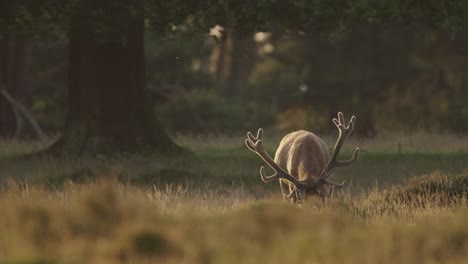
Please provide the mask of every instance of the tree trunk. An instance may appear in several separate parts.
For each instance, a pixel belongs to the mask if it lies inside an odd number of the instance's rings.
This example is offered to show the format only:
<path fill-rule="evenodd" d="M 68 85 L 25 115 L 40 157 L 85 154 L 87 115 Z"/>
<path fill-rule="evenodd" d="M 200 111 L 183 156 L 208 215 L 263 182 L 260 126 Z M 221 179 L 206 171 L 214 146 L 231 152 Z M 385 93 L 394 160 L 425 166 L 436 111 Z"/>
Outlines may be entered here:
<path fill-rule="evenodd" d="M 217 49 L 218 54 L 216 62 L 216 71 L 215 73 L 218 80 L 222 79 L 225 77 L 225 73 L 226 59 L 228 51 L 228 37 L 230 33 L 227 29 L 223 30 L 222 35 L 220 42 L 217 47 L 214 48 Z"/>
<path fill-rule="evenodd" d="M 238 96 L 242 87 L 248 87 L 249 78 L 253 69 L 255 63 L 256 57 L 256 48 L 255 43 L 252 36 L 243 38 L 241 38 L 235 31 L 231 31 L 230 38 L 230 42 L 231 46 L 230 55 L 231 58 L 230 63 L 230 72 L 227 81 L 227 96 Z"/>
<path fill-rule="evenodd" d="M 10 137 L 13 135 L 14 131 L 15 122 L 13 110 L 6 99 L 0 96 L 0 137 Z M 9 62 L 10 46 L 9 35 L 0 40 L 0 89 L 7 89 L 7 77 L 9 70 Z"/>
<path fill-rule="evenodd" d="M 102 28 L 111 28 L 112 32 L 101 38 L 97 35 L 95 25 L 87 21 L 92 21 L 89 8 L 94 4 L 88 4 L 72 21 L 69 43 L 68 104 L 68 113 L 65 128 L 61 138 L 51 147 L 52 151 L 62 153 L 78 155 L 118 152 L 129 152 L 154 151 L 166 153 L 171 152 L 177 152 L 181 149 L 170 139 L 154 115 L 154 111 L 146 91 L 144 52 L 144 20 L 142 11 L 138 16 L 131 15 L 131 9 L 127 8 L 126 16 L 121 23 L 105 24 Z M 111 19 L 105 20 L 98 23 L 110 23 Z M 98 6 L 105 10 L 105 6 Z"/>
<path fill-rule="evenodd" d="M 30 103 L 29 80 L 29 73 L 31 62 L 31 45 L 27 38 L 11 33 L 5 35 L 4 39 L 0 39 L 0 89 L 5 89 L 17 100 L 27 105 Z M 6 99 L 0 96 L 0 137 L 8 137 L 6 138 L 31 135 L 30 131 L 22 130 L 18 121 L 15 117 L 15 114 L 11 105 Z"/>

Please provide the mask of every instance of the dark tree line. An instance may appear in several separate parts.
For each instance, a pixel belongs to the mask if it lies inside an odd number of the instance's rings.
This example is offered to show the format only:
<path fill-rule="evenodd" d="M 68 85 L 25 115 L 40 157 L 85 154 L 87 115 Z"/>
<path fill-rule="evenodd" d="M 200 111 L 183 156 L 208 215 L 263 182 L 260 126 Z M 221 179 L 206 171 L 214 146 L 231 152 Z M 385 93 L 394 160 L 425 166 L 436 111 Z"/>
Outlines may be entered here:
<path fill-rule="evenodd" d="M 0 3 L 0 32 L 3 42 L 9 35 L 19 39 L 25 35 L 41 38 L 62 38 L 68 40 L 68 92 L 66 125 L 61 137 L 50 149 L 55 152 L 75 154 L 126 151 L 134 152 L 148 149 L 166 152 L 176 152 L 180 149 L 172 142 L 157 119 L 153 117 L 151 104 L 146 89 L 144 50 L 144 40 L 145 28 L 166 37 L 170 37 L 179 33 L 194 34 L 207 31 L 217 23 L 227 29 L 231 36 L 245 37 L 259 31 L 306 34 L 313 32 L 332 34 L 338 32 L 343 28 L 349 29 L 365 25 L 385 25 L 390 23 L 437 28 L 451 32 L 464 30 L 468 9 L 464 1 L 433 1 L 429 3 L 418 1 L 375 1 L 365 0 L 343 1 L 183 1 L 149 1 L 139 0 L 130 2 L 103 0 L 98 1 L 84 0 L 69 1 L 45 0 L 27 2 L 13 0 Z M 3 56 L 0 60 L 3 80 L 8 90 L 22 91 L 13 84 L 18 77 L 9 77 L 8 70 L 15 66 L 12 60 Z M 239 53 L 231 57 L 231 70 L 229 83 L 234 87 L 238 76 L 242 75 L 239 65 Z M 237 37 L 230 40 L 237 41 Z"/>

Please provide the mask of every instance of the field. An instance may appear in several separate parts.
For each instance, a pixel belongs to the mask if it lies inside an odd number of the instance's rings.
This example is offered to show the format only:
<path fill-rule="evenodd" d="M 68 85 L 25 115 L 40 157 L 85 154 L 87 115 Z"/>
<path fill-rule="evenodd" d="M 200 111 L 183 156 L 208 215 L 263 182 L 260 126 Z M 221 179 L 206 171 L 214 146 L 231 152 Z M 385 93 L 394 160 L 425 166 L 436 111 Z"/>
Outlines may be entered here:
<path fill-rule="evenodd" d="M 100 155 L 80 159 L 26 158 L 22 156 L 42 148 L 51 142 L 34 142 L 0 141 L 0 263 L 442 263 L 464 263 L 468 257 L 467 195 L 468 191 L 468 138 L 451 135 L 415 134 L 383 137 L 376 139 L 350 139 L 341 156 L 350 156 L 352 147 L 359 146 L 363 150 L 359 161 L 350 167 L 338 169 L 334 180 L 346 180 L 348 186 L 322 205 L 319 199 L 309 199 L 300 208 L 282 202 L 278 184 L 264 184 L 257 173 L 262 161 L 244 147 L 242 136 L 176 136 L 176 141 L 193 152 L 182 157 L 124 154 L 112 157 Z M 265 135 L 267 149 L 272 156 L 280 137 Z M 334 138 L 330 136 L 325 139 L 332 146 Z"/>

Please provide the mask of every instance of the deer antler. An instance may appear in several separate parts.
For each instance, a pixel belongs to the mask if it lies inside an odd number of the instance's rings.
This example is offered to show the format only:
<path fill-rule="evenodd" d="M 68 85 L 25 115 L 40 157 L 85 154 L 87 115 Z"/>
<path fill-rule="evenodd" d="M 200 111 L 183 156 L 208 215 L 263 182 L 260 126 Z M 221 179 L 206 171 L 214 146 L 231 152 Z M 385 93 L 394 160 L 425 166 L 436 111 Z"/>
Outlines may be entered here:
<path fill-rule="evenodd" d="M 354 151 L 351 159 L 344 161 L 340 161 L 337 159 L 338 155 L 342 148 L 349 135 L 353 132 L 356 119 L 356 117 L 352 116 L 347 126 L 345 128 L 345 122 L 343 113 L 339 111 L 338 115 L 338 119 L 334 117 L 333 121 L 336 126 L 339 130 L 339 135 L 331 156 L 329 161 L 319 177 L 319 181 L 328 184 L 339 185 L 343 184 L 337 184 L 326 179 L 330 178 L 329 172 L 336 167 L 340 167 L 349 165 L 355 162 L 359 157 L 359 148 L 356 148 Z"/>
<path fill-rule="evenodd" d="M 263 129 L 259 128 L 257 132 L 257 136 L 255 138 L 251 132 L 247 132 L 247 139 L 244 141 L 248 149 L 255 153 L 263 159 L 276 173 L 268 177 L 265 173 L 264 165 L 260 167 L 260 173 L 262 180 L 266 183 L 272 182 L 282 178 L 285 179 L 295 185 L 296 188 L 300 189 L 305 190 L 306 184 L 296 179 L 296 178 L 289 174 L 277 164 L 274 161 L 271 157 L 267 154 L 262 145 L 263 135 Z"/>

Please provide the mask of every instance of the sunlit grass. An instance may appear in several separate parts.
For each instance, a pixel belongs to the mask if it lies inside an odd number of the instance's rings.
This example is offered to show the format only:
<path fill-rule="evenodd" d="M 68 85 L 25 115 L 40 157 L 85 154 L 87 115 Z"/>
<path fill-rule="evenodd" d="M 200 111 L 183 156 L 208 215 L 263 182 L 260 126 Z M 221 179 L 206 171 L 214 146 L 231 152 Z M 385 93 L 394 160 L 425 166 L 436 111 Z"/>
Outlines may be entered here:
<path fill-rule="evenodd" d="M 51 142 L 1 142 L 0 185 L 0 263 L 439 263 L 463 263 L 468 256 L 467 196 L 468 190 L 467 152 L 446 148 L 417 150 L 385 148 L 385 142 L 369 143 L 356 164 L 336 171 L 335 179 L 347 179 L 347 186 L 324 204 L 318 199 L 309 199 L 300 208 L 282 202 L 278 184 L 265 184 L 259 179 L 258 168 L 263 162 L 245 148 L 241 137 L 218 136 L 177 136 L 177 142 L 193 150 L 194 154 L 181 157 L 166 157 L 158 155 L 122 155 L 110 157 L 100 155 L 78 159 L 64 158 L 46 158 L 12 159 L 40 149 Z M 350 155 L 353 145 L 366 146 L 362 141 L 349 142 L 343 156 Z M 272 140 L 266 147 L 273 156 L 276 142 Z"/>
<path fill-rule="evenodd" d="M 167 263 L 252 263 L 256 262 L 281 263 L 301 263 L 305 262 L 336 263 L 348 262 L 359 263 L 408 263 L 432 261 L 441 262 L 460 262 L 468 256 L 468 228 L 465 221 L 468 216 L 466 186 L 460 186 L 460 180 L 449 183 L 458 192 L 434 192 L 430 185 L 423 185 L 429 179 L 415 180 L 409 185 L 382 191 L 374 189 L 355 194 L 346 190 L 322 205 L 319 200 L 309 200 L 300 208 L 282 202 L 266 193 L 261 198 L 239 188 L 221 193 L 216 187 L 203 190 L 188 190 L 181 185 L 173 188 L 141 187 L 122 183 L 114 178 L 103 178 L 97 181 L 81 184 L 67 183 L 57 190 L 11 182 L 4 185 L 0 201 L 0 210 L 5 214 L 0 220 L 0 253 L 0 262 L 69 263 L 70 258 L 76 263 L 118 263 L 130 261 L 148 263 L 159 261 Z M 443 189 L 447 180 L 444 175 L 428 175 L 432 182 Z M 404 198 L 410 194 L 414 194 L 415 200 Z M 464 174 L 458 177 L 466 179 L 468 175 Z"/>

